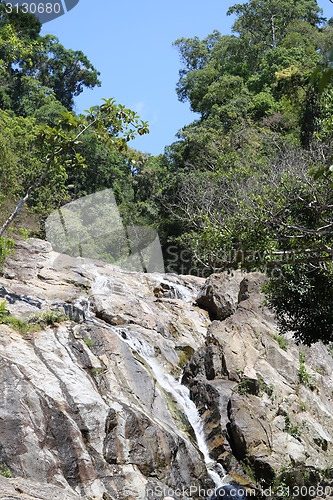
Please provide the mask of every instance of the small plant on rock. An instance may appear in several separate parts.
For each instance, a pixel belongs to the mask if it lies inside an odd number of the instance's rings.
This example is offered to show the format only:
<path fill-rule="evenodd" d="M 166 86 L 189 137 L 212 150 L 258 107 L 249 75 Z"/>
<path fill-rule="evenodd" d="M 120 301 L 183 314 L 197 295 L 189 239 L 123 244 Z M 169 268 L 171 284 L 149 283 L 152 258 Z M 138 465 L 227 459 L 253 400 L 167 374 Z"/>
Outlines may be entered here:
<path fill-rule="evenodd" d="M 250 380 L 243 378 L 239 383 L 236 390 L 240 395 L 244 395 L 252 393 L 251 392 L 251 384 Z"/>
<path fill-rule="evenodd" d="M 13 329 L 18 331 L 23 334 L 27 333 L 27 332 L 29 328 L 26 322 L 16 317 L 10 315 L 8 310 L 7 308 L 6 301 L 2 301 L 0 304 L 0 324 L 5 324 L 12 327 Z"/>
<path fill-rule="evenodd" d="M 287 414 L 285 417 L 285 432 L 287 432 L 292 436 L 297 439 L 300 439 L 300 427 L 298 424 L 292 425 L 291 424 L 290 416 Z"/>
<path fill-rule="evenodd" d="M 12 478 L 13 476 L 12 472 L 11 471 L 7 465 L 6 463 L 2 463 L 1 465 L 0 463 L 0 476 L 7 478 Z"/>
<path fill-rule="evenodd" d="M 288 343 L 286 339 L 277 333 L 276 333 L 274 337 L 280 348 L 285 351 L 287 350 Z"/>
<path fill-rule="evenodd" d="M 307 370 L 304 363 L 305 359 L 305 355 L 304 354 L 300 349 L 299 354 L 299 360 L 300 364 L 299 371 L 299 378 L 300 382 L 311 389 L 315 389 L 315 382 L 313 378 L 309 372 Z"/>
<path fill-rule="evenodd" d="M 88 338 L 86 338 L 82 340 L 84 341 L 84 342 L 87 346 L 88 347 L 92 347 L 93 343 L 92 339 Z"/>
<path fill-rule="evenodd" d="M 53 326 L 55 323 L 59 323 L 65 320 L 66 319 L 64 315 L 64 314 L 59 311 L 55 311 L 49 310 L 42 313 L 37 313 L 32 316 L 29 320 L 29 323 L 49 326 Z"/>
<path fill-rule="evenodd" d="M 14 246 L 14 241 L 10 238 L 5 239 L 5 238 L 0 237 L 0 270 L 7 257 L 12 253 Z"/>
<path fill-rule="evenodd" d="M 306 406 L 305 402 L 301 401 L 300 406 L 302 412 L 306 411 Z"/>
<path fill-rule="evenodd" d="M 8 316 L 9 312 L 7 308 L 6 301 L 2 301 L 1 303 L 0 301 L 0 323 L 2 323 L 4 319 Z"/>

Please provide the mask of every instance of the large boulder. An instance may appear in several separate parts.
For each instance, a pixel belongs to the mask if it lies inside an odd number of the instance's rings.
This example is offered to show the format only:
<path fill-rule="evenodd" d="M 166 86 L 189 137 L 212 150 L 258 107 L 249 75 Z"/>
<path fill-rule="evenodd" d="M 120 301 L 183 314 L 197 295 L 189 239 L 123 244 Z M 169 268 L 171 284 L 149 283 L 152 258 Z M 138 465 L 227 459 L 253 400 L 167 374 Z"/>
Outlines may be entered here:
<path fill-rule="evenodd" d="M 211 320 L 223 320 L 232 315 L 235 311 L 238 303 L 239 288 L 245 274 L 238 270 L 230 273 L 212 274 L 206 281 L 199 293 L 196 300 L 197 304 L 208 311 Z"/>

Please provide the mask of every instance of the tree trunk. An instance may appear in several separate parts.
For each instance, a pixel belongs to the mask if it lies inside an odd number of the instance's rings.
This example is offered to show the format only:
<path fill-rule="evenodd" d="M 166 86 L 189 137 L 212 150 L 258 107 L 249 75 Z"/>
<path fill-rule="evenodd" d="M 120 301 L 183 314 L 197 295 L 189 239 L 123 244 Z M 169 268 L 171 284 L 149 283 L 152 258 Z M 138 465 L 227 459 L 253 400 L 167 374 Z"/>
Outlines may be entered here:
<path fill-rule="evenodd" d="M 36 183 L 29 187 L 25 196 L 20 200 L 15 209 L 8 219 L 7 219 L 3 225 L 0 230 L 0 237 L 1 237 L 7 228 L 16 217 L 20 211 L 22 207 L 28 200 L 31 194 L 41 183 L 48 173 L 54 157 L 54 153 L 48 158 L 47 163 L 47 165 L 43 172 L 40 176 Z"/>
<path fill-rule="evenodd" d="M 271 18 L 272 37 L 272 44 L 273 48 L 276 48 L 276 40 L 275 29 L 275 25 L 274 21 L 275 15 L 272 15 Z"/>

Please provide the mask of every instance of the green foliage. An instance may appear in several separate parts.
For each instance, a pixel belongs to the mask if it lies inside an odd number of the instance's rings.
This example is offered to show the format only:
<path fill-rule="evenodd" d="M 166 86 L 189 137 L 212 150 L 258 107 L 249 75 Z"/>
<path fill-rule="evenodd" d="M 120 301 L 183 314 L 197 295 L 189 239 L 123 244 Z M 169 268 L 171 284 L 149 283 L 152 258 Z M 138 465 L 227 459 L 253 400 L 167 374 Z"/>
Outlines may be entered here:
<path fill-rule="evenodd" d="M 292 331 L 297 339 L 308 345 L 320 339 L 325 343 L 331 342 L 333 333 L 332 331 L 333 319 L 332 305 L 333 295 L 333 279 L 332 268 L 329 263 L 326 268 L 315 268 L 310 264 L 300 264 L 283 266 L 281 276 L 271 278 L 265 289 L 269 306 L 273 309 L 276 314 L 277 320 L 282 332 Z"/>
<path fill-rule="evenodd" d="M 4 301 L 0 303 L 0 324 L 5 324 L 12 327 L 13 329 L 18 331 L 23 334 L 27 333 L 29 329 L 28 323 L 24 321 L 19 318 L 10 315 L 5 301 Z"/>
<path fill-rule="evenodd" d="M 88 346 L 86 347 L 91 347 L 93 345 L 93 341 L 91 339 L 87 338 L 83 339 L 84 343 Z"/>
<path fill-rule="evenodd" d="M 300 406 L 302 412 L 305 412 L 306 410 L 306 406 L 305 402 L 301 401 Z"/>
<path fill-rule="evenodd" d="M 57 99 L 66 108 L 71 110 L 73 106 L 73 98 L 81 93 L 85 87 L 93 88 L 101 83 L 98 79 L 99 74 L 84 54 L 80 51 L 74 51 L 63 47 L 55 36 L 49 35 L 43 36 L 39 34 L 41 26 L 32 16 L 20 13 L 14 13 L 8 16 L 3 11 L 0 29 L 0 78 L 2 89 L 0 101 L 3 109 L 12 109 L 18 114 L 26 116 L 34 113 L 36 109 Z"/>
<path fill-rule="evenodd" d="M 62 312 L 58 311 L 49 310 L 42 313 L 37 313 L 30 317 L 28 322 L 30 323 L 28 324 L 34 324 L 44 326 L 52 326 L 56 323 L 60 323 L 66 319 L 64 314 Z"/>
<path fill-rule="evenodd" d="M 0 476 L 7 478 L 12 478 L 13 476 L 13 475 L 10 469 L 7 465 L 6 463 L 1 463 L 0 466 Z"/>
<path fill-rule="evenodd" d="M 252 385 L 251 381 L 245 378 L 239 382 L 239 383 L 236 390 L 237 390 L 238 394 L 242 395 L 246 395 L 251 393 L 252 389 Z"/>
<path fill-rule="evenodd" d="M 33 64 L 29 69 L 29 75 L 35 78 L 44 86 L 51 89 L 59 102 L 68 109 L 72 109 L 74 97 L 80 95 L 84 87 L 92 89 L 96 86 L 100 86 L 100 82 L 98 79 L 99 73 L 93 66 L 83 52 L 64 48 L 56 37 L 51 35 L 47 35 L 39 39 L 41 50 L 34 52 Z"/>
<path fill-rule="evenodd" d="M 97 376 L 103 373 L 105 369 L 106 368 L 100 367 L 96 367 L 91 369 L 91 373 L 93 376 Z"/>
<path fill-rule="evenodd" d="M 7 218 L 13 213 L 14 220 L 20 211 L 22 215 L 18 223 L 25 224 L 27 219 L 32 227 L 36 227 L 35 221 L 39 220 L 42 228 L 45 219 L 54 209 L 80 196 L 109 187 L 114 188 L 119 202 L 133 200 L 132 177 L 132 163 L 135 159 L 135 154 L 125 156 L 128 142 L 137 135 L 148 133 L 147 123 L 140 121 L 136 114 L 122 105 L 117 105 L 113 99 L 104 100 L 101 106 L 91 107 L 84 115 L 76 116 L 72 111 L 74 97 L 79 95 L 86 88 L 93 88 L 100 84 L 98 78 L 99 74 L 82 52 L 65 49 L 56 37 L 50 35 L 40 36 L 41 25 L 34 16 L 19 13 L 7 14 L 4 3 L 0 1 L 0 123 L 1 127 L 0 138 L 0 191 L 1 225 L 6 222 L 0 231 L 1 236 L 10 223 Z M 27 202 L 27 210 L 21 211 L 22 204 Z M 85 140 L 86 132 L 91 140 Z"/>
<path fill-rule="evenodd" d="M 40 128 L 34 118 L 16 117 L 4 111 L 0 111 L 1 132 L 0 137 L 0 155 L 3 159 L 0 174 L 0 191 L 1 223 L 5 221 L 12 209 L 12 204 L 24 196 L 27 187 L 35 183 L 45 168 L 45 164 L 40 159 L 48 152 L 49 148 L 40 138 Z M 49 171 L 48 183 L 44 183 L 39 190 L 32 194 L 28 203 L 28 208 L 38 215 L 47 214 L 63 200 L 69 200 L 68 191 L 66 184 L 67 178 L 66 166 L 60 162 L 56 162 Z"/>
<path fill-rule="evenodd" d="M 323 19 L 319 15 L 323 12 L 318 6 L 316 0 L 298 0 L 296 3 L 292 0 L 268 0 L 264 1 L 256 0 L 252 0 L 241 4 L 237 4 L 231 7 L 228 11 L 228 15 L 236 14 L 238 18 L 233 26 L 233 30 L 237 32 L 242 36 L 247 36 L 250 41 L 255 44 L 261 44 L 264 46 L 270 46 L 274 48 L 283 40 L 288 23 L 297 20 L 302 20 L 314 26 L 319 25 Z"/>
<path fill-rule="evenodd" d="M 24 320 L 11 315 L 10 314 L 7 308 L 6 301 L 2 301 L 0 304 L 0 324 L 5 324 L 9 326 L 15 330 L 23 334 L 40 330 L 40 328 L 47 326 L 52 326 L 56 323 L 60 323 L 66 319 L 63 313 L 59 311 L 54 311 L 50 310 L 42 313 L 37 313 L 28 318 L 28 320 Z"/>
<path fill-rule="evenodd" d="M 22 334 L 26 334 L 27 333 L 31 330 L 29 326 L 26 321 L 22 320 L 19 318 L 12 316 L 8 316 L 3 322 L 15 330 Z"/>
<path fill-rule="evenodd" d="M 286 351 L 288 346 L 288 341 L 283 337 L 277 333 L 276 333 L 274 337 L 277 342 L 279 346 L 282 350 Z"/>
<path fill-rule="evenodd" d="M 287 413 L 287 415 L 285 415 L 285 432 L 287 432 L 292 436 L 297 439 L 301 438 L 300 437 L 300 428 L 298 424 L 294 425 L 291 425 L 290 417 Z"/>
<path fill-rule="evenodd" d="M 38 131 L 34 137 L 33 145 L 39 152 L 39 157 L 45 156 L 41 162 L 32 156 L 27 160 L 34 164 L 27 172 L 31 179 L 22 184 L 15 185 L 16 180 L 19 176 L 12 176 L 12 188 L 15 193 L 15 187 L 22 196 L 28 184 L 28 195 L 24 200 L 28 200 L 35 211 L 47 215 L 53 209 L 68 200 L 69 190 L 68 175 L 85 167 L 85 159 L 78 150 L 81 143 L 80 138 L 88 131 L 96 136 L 99 141 L 112 150 L 126 151 L 128 142 L 137 135 L 142 135 L 148 132 L 148 126 L 146 122 L 140 121 L 138 116 L 132 111 L 119 104 L 117 105 L 113 99 L 105 99 L 101 106 L 91 107 L 86 114 L 78 117 L 69 112 L 64 113 L 57 127 L 46 125 L 39 127 L 33 122 Z M 11 222 L 9 217 L 0 231 L 0 236 Z M 20 122 L 33 119 L 16 118 L 14 120 Z M 20 207 L 21 201 L 12 215 L 16 216 Z M 4 119 L 11 121 L 10 116 L 4 113 Z M 8 166 L 10 174 L 13 169 L 12 165 Z M 45 189 L 35 189 L 40 186 L 45 186 Z M 14 168 L 18 168 L 18 164 L 14 162 Z M 51 197 L 50 192 L 55 191 Z M 47 199 L 43 198 L 47 194 Z"/>
<path fill-rule="evenodd" d="M 0 301 L 0 322 L 1 322 L 5 319 L 8 314 L 8 310 L 7 308 L 6 301 L 2 301 L 1 303 Z"/>
<path fill-rule="evenodd" d="M 29 328 L 28 324 L 24 321 L 16 317 L 10 315 L 6 305 L 6 301 L 4 301 L 0 303 L 0 324 L 5 324 L 23 334 L 25 334 L 28 332 Z"/>
<path fill-rule="evenodd" d="M 333 197 L 331 179 L 327 175 L 332 168 L 332 88 L 330 81 L 331 69 L 332 25 L 326 23 L 316 0 L 302 0 L 296 3 L 292 0 L 252 0 L 230 7 L 228 14 L 237 14 L 233 29 L 238 36 L 224 36 L 216 31 L 204 38 L 180 38 L 175 43 L 182 59 L 177 90 L 179 100 L 189 102 L 192 110 L 200 113 L 200 119 L 185 127 L 178 134 L 178 140 L 165 151 L 172 174 L 160 195 L 160 231 L 166 235 L 164 246 L 173 241 L 179 254 L 186 251 L 189 258 L 188 265 L 171 263 L 169 269 L 184 272 L 208 273 L 237 267 L 265 271 L 270 278 L 266 287 L 267 303 L 275 312 L 282 332 L 292 331 L 297 339 L 310 344 L 320 338 L 327 342 L 332 339 L 332 273 L 331 269 L 333 225 L 332 211 Z"/>
<path fill-rule="evenodd" d="M 307 370 L 304 363 L 305 359 L 305 357 L 300 348 L 299 353 L 299 360 L 300 364 L 299 369 L 299 379 L 301 383 L 310 388 L 313 389 L 315 388 L 315 382 L 314 378 Z"/>
<path fill-rule="evenodd" d="M 8 238 L 4 239 L 5 238 L 0 237 L 0 269 L 3 264 L 8 256 L 12 253 L 14 246 L 14 242 L 12 239 Z"/>

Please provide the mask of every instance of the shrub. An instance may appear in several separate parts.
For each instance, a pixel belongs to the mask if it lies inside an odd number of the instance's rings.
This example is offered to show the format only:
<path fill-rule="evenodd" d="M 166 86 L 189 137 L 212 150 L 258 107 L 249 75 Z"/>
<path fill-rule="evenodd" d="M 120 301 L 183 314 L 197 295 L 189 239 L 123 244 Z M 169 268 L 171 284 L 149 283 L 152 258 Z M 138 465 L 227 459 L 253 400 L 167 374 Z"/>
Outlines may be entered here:
<path fill-rule="evenodd" d="M 13 250 L 14 246 L 14 242 L 13 240 L 9 238 L 5 239 L 1 237 L 0 238 L 0 270 L 7 257 Z"/>
<path fill-rule="evenodd" d="M 277 333 L 276 332 L 275 337 L 274 337 L 278 344 L 281 349 L 285 351 L 287 350 L 288 343 L 286 339 Z"/>
<path fill-rule="evenodd" d="M 6 463 L 2 463 L 1 465 L 0 463 L 0 476 L 8 478 L 11 478 L 13 476 L 11 471 L 7 465 Z"/>
<path fill-rule="evenodd" d="M 239 382 L 239 383 L 236 390 L 240 395 L 244 395 L 249 394 L 252 392 L 252 384 L 250 380 L 245 378 Z"/>
<path fill-rule="evenodd" d="M 59 311 L 55 311 L 49 310 L 42 313 L 37 313 L 32 316 L 29 320 L 29 323 L 50 326 L 54 325 L 55 323 L 59 323 L 65 320 L 66 319 L 64 314 Z"/>
<path fill-rule="evenodd" d="M 313 389 L 315 388 L 315 382 L 313 376 L 307 371 L 304 363 L 305 359 L 305 356 L 300 349 L 299 354 L 299 359 L 300 363 L 299 372 L 299 379 L 301 383 L 310 388 Z"/>

